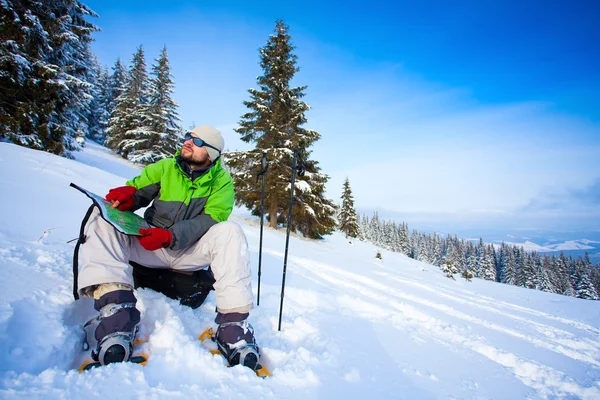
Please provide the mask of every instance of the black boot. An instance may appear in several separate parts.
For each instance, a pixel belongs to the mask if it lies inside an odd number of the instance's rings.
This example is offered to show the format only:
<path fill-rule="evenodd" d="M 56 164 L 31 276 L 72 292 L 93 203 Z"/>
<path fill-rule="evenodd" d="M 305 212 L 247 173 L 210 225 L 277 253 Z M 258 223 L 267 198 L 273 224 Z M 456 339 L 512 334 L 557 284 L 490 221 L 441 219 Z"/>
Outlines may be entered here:
<path fill-rule="evenodd" d="M 216 333 L 216 339 L 218 347 L 221 352 L 226 358 L 231 366 L 240 364 L 255 370 L 259 367 L 259 361 L 260 353 L 255 341 L 253 328 L 247 321 L 248 313 L 230 313 L 226 314 L 218 313 L 215 321 L 219 326 Z"/>
<path fill-rule="evenodd" d="M 96 310 L 100 311 L 100 316 L 95 319 L 99 321 L 95 331 L 95 337 L 98 343 L 96 350 L 92 351 L 92 358 L 104 365 L 112 363 L 128 361 L 131 357 L 137 329 L 137 325 L 140 321 L 140 313 L 135 306 L 137 300 L 131 290 L 117 290 L 103 295 L 100 299 L 96 300 L 94 306 Z"/>

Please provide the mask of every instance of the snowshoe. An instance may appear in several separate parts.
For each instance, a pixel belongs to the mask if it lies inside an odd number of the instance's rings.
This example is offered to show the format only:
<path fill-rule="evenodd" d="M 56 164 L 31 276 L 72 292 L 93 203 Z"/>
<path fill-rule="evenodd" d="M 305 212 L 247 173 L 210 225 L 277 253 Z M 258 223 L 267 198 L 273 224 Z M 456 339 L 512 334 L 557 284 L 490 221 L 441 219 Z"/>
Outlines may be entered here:
<path fill-rule="evenodd" d="M 84 339 L 82 348 L 85 352 L 90 349 L 87 328 L 95 324 L 95 332 L 94 337 L 97 344 L 95 349 L 91 353 L 91 359 L 86 360 L 79 369 L 80 371 L 107 364 L 130 361 L 142 363 L 148 360 L 146 355 L 142 360 L 137 354 L 133 360 L 134 353 L 134 345 L 140 319 L 140 314 L 136 307 L 136 299 L 132 291 L 126 290 L 115 290 L 107 293 L 95 301 L 94 307 L 99 311 L 99 315 L 89 320 L 84 326 Z"/>
<path fill-rule="evenodd" d="M 127 361 L 145 366 L 148 362 L 150 353 L 143 345 L 147 341 L 137 339 L 132 345 L 129 341 L 129 337 L 126 335 L 119 337 L 115 335 L 104 342 L 99 348 L 100 350 L 94 350 L 81 364 L 78 368 L 79 373 L 108 364 Z"/>
<path fill-rule="evenodd" d="M 198 338 L 203 344 L 213 355 L 219 354 L 224 357 L 229 367 L 237 365 L 243 365 L 253 370 L 257 376 L 264 378 L 271 375 L 270 371 L 266 368 L 260 358 L 260 351 L 255 342 L 249 343 L 242 339 L 231 345 L 218 338 L 218 335 L 213 328 L 208 327 Z"/>

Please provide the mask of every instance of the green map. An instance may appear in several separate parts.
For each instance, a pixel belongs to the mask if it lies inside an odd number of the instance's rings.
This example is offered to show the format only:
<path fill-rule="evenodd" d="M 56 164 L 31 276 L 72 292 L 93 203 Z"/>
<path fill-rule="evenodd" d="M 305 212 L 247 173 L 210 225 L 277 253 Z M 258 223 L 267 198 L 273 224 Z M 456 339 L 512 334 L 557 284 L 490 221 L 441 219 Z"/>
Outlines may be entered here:
<path fill-rule="evenodd" d="M 140 228 L 150 228 L 151 226 L 141 217 L 129 211 L 122 211 L 112 207 L 111 203 L 102 197 L 84 189 L 72 182 L 70 186 L 80 191 L 90 198 L 98 208 L 103 219 L 104 219 L 119 231 L 127 235 L 140 236 L 139 231 Z"/>

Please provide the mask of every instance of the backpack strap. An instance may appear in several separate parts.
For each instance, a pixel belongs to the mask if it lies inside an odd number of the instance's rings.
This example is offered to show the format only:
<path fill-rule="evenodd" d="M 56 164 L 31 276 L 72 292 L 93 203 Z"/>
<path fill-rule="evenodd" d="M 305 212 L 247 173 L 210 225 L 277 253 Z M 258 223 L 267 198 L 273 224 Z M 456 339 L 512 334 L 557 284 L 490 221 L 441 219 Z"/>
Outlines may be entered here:
<path fill-rule="evenodd" d="M 78 287 L 78 274 L 79 270 L 78 265 L 78 260 L 79 248 L 81 244 L 85 243 L 86 239 L 84 232 L 87 223 L 91 215 L 95 205 L 91 205 L 87 211 L 81 225 L 80 230 L 79 236 L 74 250 L 73 263 L 73 295 L 75 300 L 79 300 Z"/>

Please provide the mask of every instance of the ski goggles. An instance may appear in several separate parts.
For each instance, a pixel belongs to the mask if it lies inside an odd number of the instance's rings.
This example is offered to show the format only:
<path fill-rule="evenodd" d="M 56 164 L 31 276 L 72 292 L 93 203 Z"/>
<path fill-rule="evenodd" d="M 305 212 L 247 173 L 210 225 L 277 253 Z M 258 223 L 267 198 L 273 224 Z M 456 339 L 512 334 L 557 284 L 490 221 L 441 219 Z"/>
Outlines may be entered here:
<path fill-rule="evenodd" d="M 197 137 L 192 136 L 190 132 L 187 132 L 184 137 L 186 141 L 191 139 L 192 140 L 194 145 L 198 147 L 203 147 L 203 146 L 211 148 L 218 151 L 220 154 L 221 150 L 209 144 L 203 140 Z"/>

